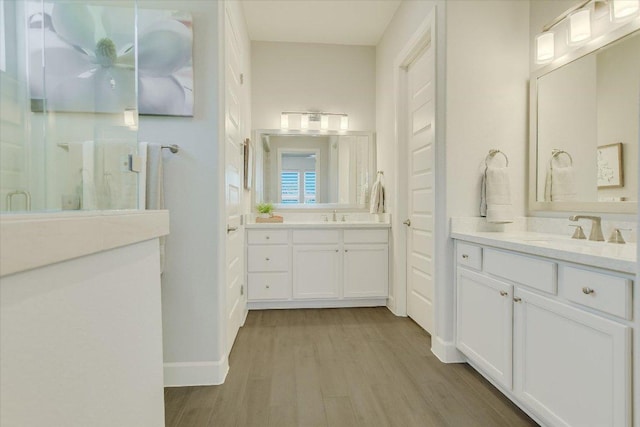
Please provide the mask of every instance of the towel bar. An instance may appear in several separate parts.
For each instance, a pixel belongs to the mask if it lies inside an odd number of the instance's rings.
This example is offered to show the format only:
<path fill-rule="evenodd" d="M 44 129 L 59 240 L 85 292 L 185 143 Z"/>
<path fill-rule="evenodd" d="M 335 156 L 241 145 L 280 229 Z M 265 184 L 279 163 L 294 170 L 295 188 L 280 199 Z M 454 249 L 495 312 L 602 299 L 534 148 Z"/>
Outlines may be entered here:
<path fill-rule="evenodd" d="M 502 155 L 505 159 L 507 168 L 509 165 L 509 160 L 506 154 L 503 152 L 497 149 L 491 149 L 488 154 L 485 158 L 485 166 L 488 167 L 488 161 L 493 158 L 498 154 L 502 154 Z"/>
<path fill-rule="evenodd" d="M 569 157 L 570 162 L 570 166 L 573 166 L 573 160 L 571 155 L 567 152 L 563 150 L 559 149 L 552 149 L 552 151 L 550 163 L 556 158 L 561 155 L 564 154 Z"/>

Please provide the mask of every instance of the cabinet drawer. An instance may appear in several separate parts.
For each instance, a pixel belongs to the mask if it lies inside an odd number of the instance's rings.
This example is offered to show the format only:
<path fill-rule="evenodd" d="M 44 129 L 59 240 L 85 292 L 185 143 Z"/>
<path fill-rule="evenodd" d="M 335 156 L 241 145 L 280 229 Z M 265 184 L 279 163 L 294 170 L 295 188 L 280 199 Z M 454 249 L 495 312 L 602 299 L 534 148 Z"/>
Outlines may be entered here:
<path fill-rule="evenodd" d="M 284 272 L 289 270 L 289 247 L 284 245 L 262 246 L 250 246 L 248 248 L 248 272 L 272 272 L 279 271 Z"/>
<path fill-rule="evenodd" d="M 340 234 L 339 230 L 293 230 L 293 243 L 300 244 L 314 243 L 327 244 L 332 244 L 339 243 L 340 238 Z"/>
<path fill-rule="evenodd" d="M 247 240 L 249 244 L 288 244 L 288 232 L 285 230 L 248 230 Z"/>
<path fill-rule="evenodd" d="M 472 245 L 466 243 L 458 242 L 457 245 L 456 255 L 458 264 L 478 270 L 482 270 L 482 248 L 478 246 Z"/>
<path fill-rule="evenodd" d="M 570 301 L 626 319 L 631 319 L 632 307 L 632 281 L 624 278 L 562 265 L 559 272 L 559 294 Z"/>
<path fill-rule="evenodd" d="M 388 233 L 387 229 L 382 229 L 378 230 L 344 230 L 344 243 L 388 243 Z"/>
<path fill-rule="evenodd" d="M 484 271 L 490 274 L 507 279 L 520 284 L 553 294 L 557 294 L 557 264 L 552 262 L 521 255 L 488 249 L 484 249 Z"/>
<path fill-rule="evenodd" d="M 288 273 L 250 273 L 248 276 L 248 300 L 283 300 L 290 299 L 291 295 L 291 287 Z"/>

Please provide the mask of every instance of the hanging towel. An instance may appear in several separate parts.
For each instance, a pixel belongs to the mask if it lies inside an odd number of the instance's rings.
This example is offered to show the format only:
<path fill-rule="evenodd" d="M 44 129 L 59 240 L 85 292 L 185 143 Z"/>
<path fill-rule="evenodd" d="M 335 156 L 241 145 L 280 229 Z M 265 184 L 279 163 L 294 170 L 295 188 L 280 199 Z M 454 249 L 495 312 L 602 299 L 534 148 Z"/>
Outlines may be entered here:
<path fill-rule="evenodd" d="M 159 210 L 164 209 L 163 166 L 162 151 L 162 145 L 154 143 L 147 144 L 146 183 L 146 201 L 145 205 L 147 210 Z M 164 269 L 165 253 L 165 237 L 160 237 L 160 261 L 161 273 Z"/>
<path fill-rule="evenodd" d="M 94 141 L 85 141 L 81 143 L 82 155 L 81 177 L 82 195 L 81 208 L 84 210 L 95 210 L 98 208 L 97 203 L 97 196 L 94 175 L 95 177 L 95 146 Z M 70 150 L 77 145 L 73 144 L 69 144 Z"/>
<path fill-rule="evenodd" d="M 384 187 L 382 183 L 382 175 L 383 174 L 379 173 L 377 179 L 372 188 L 371 194 L 370 205 L 370 214 L 380 214 L 384 213 L 385 205 L 385 191 Z"/>
<path fill-rule="evenodd" d="M 490 223 L 509 223 L 513 222 L 514 218 L 510 192 L 510 182 L 508 169 L 505 167 L 498 167 L 488 166 L 485 170 L 482 181 L 481 198 L 481 205 L 480 210 L 481 216 L 485 216 Z"/>
<path fill-rule="evenodd" d="M 549 202 L 554 201 L 558 202 L 565 201 L 575 201 L 577 197 L 575 182 L 575 176 L 574 169 L 572 165 L 561 166 L 557 164 L 554 165 L 552 159 L 547 170 L 545 185 L 545 201 Z"/>

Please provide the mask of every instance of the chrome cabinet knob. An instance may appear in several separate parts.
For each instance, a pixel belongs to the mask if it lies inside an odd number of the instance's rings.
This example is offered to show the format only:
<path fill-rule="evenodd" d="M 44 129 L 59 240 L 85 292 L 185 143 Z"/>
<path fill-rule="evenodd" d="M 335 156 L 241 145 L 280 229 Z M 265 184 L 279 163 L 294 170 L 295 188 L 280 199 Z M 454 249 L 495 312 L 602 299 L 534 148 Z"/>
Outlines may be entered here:
<path fill-rule="evenodd" d="M 467 258 L 468 260 L 469 256 L 468 254 L 464 254 L 463 253 L 462 258 L 466 260 Z"/>
<path fill-rule="evenodd" d="M 513 300 L 514 302 L 519 303 L 523 300 L 522 299 L 518 297 L 514 297 Z"/>
<path fill-rule="evenodd" d="M 500 291 L 500 295 L 503 296 L 507 296 L 508 294 L 508 292 L 504 291 Z"/>
<path fill-rule="evenodd" d="M 412 220 L 408 219 L 407 220 L 403 222 L 403 224 L 410 227 L 411 225 L 411 221 Z"/>
<path fill-rule="evenodd" d="M 591 288 L 587 287 L 583 287 L 582 290 L 583 293 L 587 295 L 589 295 L 595 293 L 595 290 Z"/>
<path fill-rule="evenodd" d="M 270 236 L 267 236 L 265 237 L 267 241 L 268 240 L 270 239 Z"/>
<path fill-rule="evenodd" d="M 266 257 L 265 259 L 266 261 L 270 261 L 270 258 Z"/>
<path fill-rule="evenodd" d="M 268 285 L 266 285 L 266 289 L 270 289 L 270 286 Z"/>

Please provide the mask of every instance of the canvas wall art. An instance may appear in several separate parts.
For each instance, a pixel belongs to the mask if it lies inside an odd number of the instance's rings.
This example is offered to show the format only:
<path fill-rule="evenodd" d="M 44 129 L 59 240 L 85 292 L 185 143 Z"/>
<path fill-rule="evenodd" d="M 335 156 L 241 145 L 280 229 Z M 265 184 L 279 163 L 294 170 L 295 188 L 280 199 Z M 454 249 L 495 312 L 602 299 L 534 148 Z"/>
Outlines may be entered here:
<path fill-rule="evenodd" d="M 135 37 L 135 12 L 133 8 L 89 5 L 79 2 L 45 2 L 29 1 L 27 17 L 29 62 L 29 85 L 33 111 L 44 111 L 106 113 L 116 113 L 138 107 L 139 114 L 182 116 L 193 116 L 193 75 L 192 52 L 193 38 L 192 17 L 188 12 L 138 9 L 138 95 L 136 99 L 135 68 L 136 64 Z"/>

